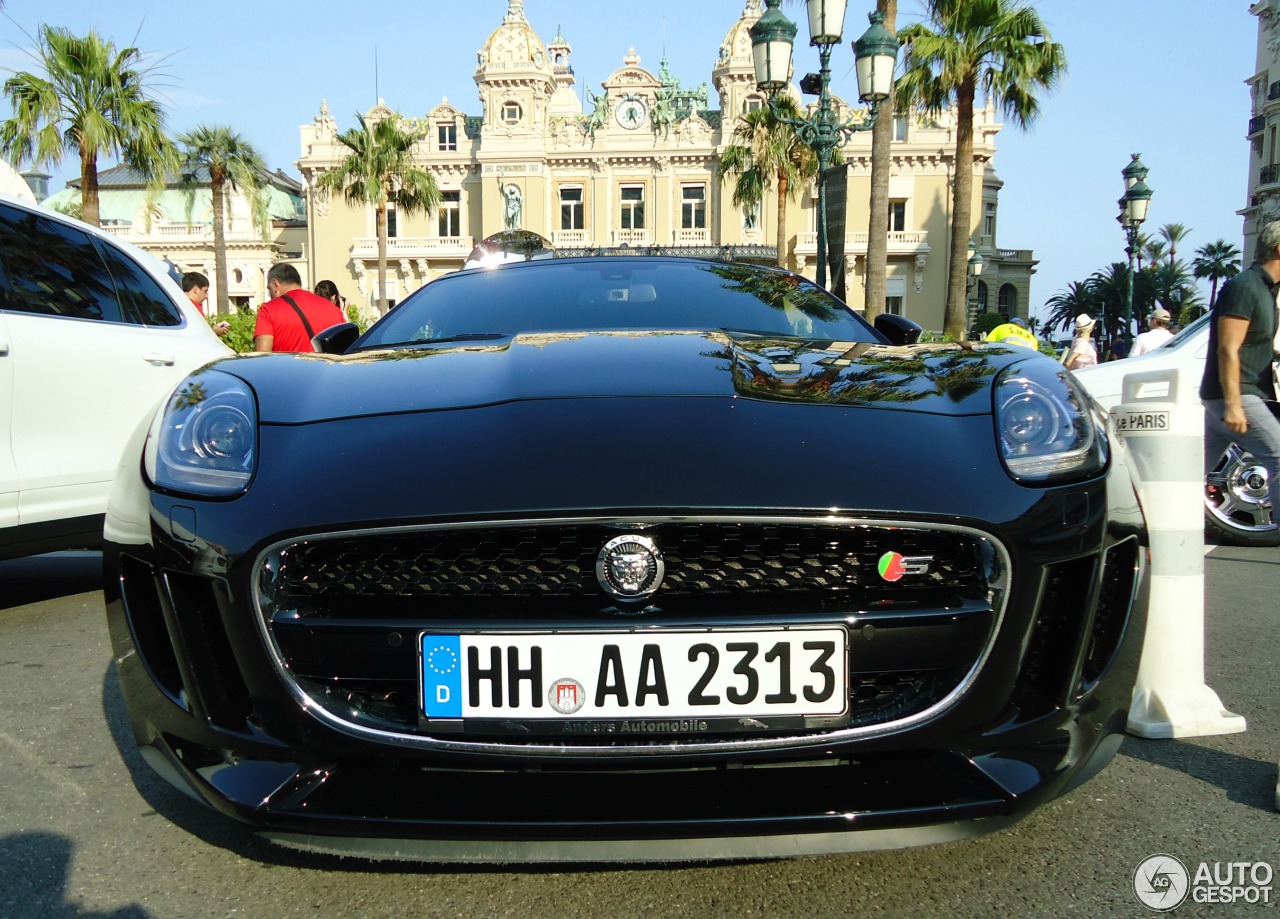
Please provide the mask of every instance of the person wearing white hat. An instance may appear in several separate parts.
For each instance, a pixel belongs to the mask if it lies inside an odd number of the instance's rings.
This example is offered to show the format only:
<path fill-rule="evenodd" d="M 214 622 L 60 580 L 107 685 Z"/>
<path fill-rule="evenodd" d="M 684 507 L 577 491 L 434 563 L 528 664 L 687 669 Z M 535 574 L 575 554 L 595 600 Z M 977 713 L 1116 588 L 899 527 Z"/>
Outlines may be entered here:
<path fill-rule="evenodd" d="M 1165 344 L 1172 339 L 1173 334 L 1169 329 L 1172 317 L 1168 311 L 1161 308 L 1155 308 L 1148 316 L 1148 324 L 1149 330 L 1140 334 L 1135 338 L 1128 356 L 1133 357 L 1149 352 Z"/>
<path fill-rule="evenodd" d="M 1072 342 L 1066 359 L 1064 363 L 1067 370 L 1074 370 L 1098 364 L 1097 351 L 1090 337 L 1096 321 L 1088 315 L 1082 313 L 1075 318 L 1075 337 Z"/>

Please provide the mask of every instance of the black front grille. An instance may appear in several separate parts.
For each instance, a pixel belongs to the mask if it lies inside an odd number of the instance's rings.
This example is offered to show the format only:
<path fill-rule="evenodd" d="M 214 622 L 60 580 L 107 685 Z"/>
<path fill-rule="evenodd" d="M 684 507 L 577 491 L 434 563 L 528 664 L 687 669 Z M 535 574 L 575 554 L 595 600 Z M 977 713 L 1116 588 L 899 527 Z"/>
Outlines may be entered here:
<path fill-rule="evenodd" d="M 422 721 L 419 633 L 430 631 L 674 628 L 860 623 L 849 632 L 849 721 L 839 726 L 814 724 L 813 732 L 883 725 L 928 712 L 956 691 L 980 660 L 994 633 L 1007 575 L 998 546 L 980 534 L 956 530 L 825 521 L 684 519 L 624 527 L 613 521 L 558 521 L 412 529 L 301 539 L 266 555 L 259 576 L 260 606 L 287 678 L 322 709 L 346 723 L 395 735 L 431 735 L 445 728 Z M 656 593 L 628 612 L 597 583 L 596 560 L 604 544 L 625 533 L 643 534 L 661 549 L 666 575 Z M 565 744 L 599 744 L 599 738 L 565 736 Z M 505 725 L 475 727 L 476 731 L 505 730 Z"/>
<path fill-rule="evenodd" d="M 662 550 L 667 572 L 654 602 L 664 598 L 817 594 L 843 597 L 856 604 L 920 596 L 943 600 L 981 597 L 986 589 L 982 540 L 955 532 L 873 526 L 824 526 L 781 523 L 672 523 L 642 529 Z M 607 599 L 596 579 L 595 564 L 602 545 L 622 531 L 594 523 L 434 530 L 354 536 L 299 543 L 281 551 L 274 599 L 277 606 L 319 613 L 326 604 L 350 599 L 399 598 L 468 601 L 508 601 L 512 599 Z M 927 571 L 890 583 L 879 576 L 880 558 L 891 552 L 905 557 L 928 558 Z"/>

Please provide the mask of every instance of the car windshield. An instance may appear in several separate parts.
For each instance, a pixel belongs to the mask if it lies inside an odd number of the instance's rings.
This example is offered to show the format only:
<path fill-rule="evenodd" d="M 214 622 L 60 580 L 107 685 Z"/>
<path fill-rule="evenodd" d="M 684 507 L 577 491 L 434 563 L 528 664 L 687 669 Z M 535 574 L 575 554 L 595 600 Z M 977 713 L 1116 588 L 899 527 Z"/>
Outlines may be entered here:
<path fill-rule="evenodd" d="M 781 271 L 742 264 L 708 262 L 689 259 L 623 257 L 551 260 L 448 275 L 421 288 L 366 332 L 352 350 L 442 342 L 503 338 L 523 333 L 628 330 L 729 330 L 757 334 L 859 342 L 881 342 L 881 337 L 843 303 L 802 277 Z"/>
<path fill-rule="evenodd" d="M 1184 327 L 1162 347 L 1170 349 L 1175 349 L 1183 346 L 1188 342 L 1196 339 L 1201 330 L 1208 325 L 1212 317 L 1212 313 L 1206 313 L 1189 325 Z"/>

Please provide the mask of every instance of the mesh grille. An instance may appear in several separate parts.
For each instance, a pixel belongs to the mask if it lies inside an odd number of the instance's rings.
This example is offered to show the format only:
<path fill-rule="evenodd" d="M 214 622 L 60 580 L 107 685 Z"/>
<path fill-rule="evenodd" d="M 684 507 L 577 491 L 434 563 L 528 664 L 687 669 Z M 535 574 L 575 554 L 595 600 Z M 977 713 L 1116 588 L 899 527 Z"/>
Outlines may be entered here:
<path fill-rule="evenodd" d="M 956 595 L 977 595 L 985 587 L 973 538 L 956 533 L 882 527 L 826 527 L 795 525 L 690 523 L 662 525 L 642 530 L 660 546 L 667 569 L 660 596 L 782 594 L 813 592 L 871 596 L 891 587 L 894 597 L 943 590 Z M 545 525 L 366 535 L 297 544 L 281 552 L 277 599 L 365 597 L 504 598 L 603 596 L 595 574 L 596 557 L 603 543 L 620 531 L 597 525 Z M 877 565 L 886 552 L 929 557 L 928 572 L 891 585 L 879 577 Z"/>

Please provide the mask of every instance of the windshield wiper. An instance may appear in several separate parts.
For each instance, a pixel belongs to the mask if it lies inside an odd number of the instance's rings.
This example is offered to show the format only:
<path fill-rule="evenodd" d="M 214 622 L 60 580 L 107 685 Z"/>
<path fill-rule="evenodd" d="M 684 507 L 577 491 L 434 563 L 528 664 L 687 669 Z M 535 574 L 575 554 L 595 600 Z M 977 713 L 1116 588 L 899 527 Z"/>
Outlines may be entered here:
<path fill-rule="evenodd" d="M 418 339 L 396 342 L 389 342 L 365 345 L 359 350 L 376 350 L 398 348 L 405 348 L 466 341 L 491 340 L 502 339 L 511 337 L 508 333 L 465 333 L 458 335 L 427 339 Z"/>

